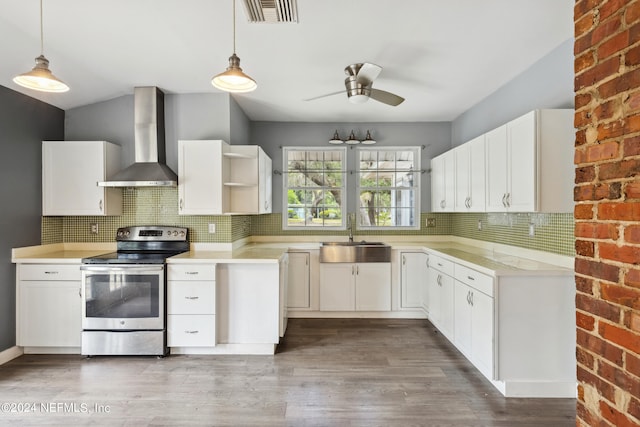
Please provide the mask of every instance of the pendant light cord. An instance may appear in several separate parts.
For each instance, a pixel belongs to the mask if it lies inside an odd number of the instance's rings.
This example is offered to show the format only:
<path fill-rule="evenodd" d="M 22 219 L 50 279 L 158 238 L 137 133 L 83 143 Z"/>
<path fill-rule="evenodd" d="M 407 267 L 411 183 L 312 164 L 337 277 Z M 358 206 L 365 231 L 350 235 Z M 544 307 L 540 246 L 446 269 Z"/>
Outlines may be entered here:
<path fill-rule="evenodd" d="M 40 0 L 40 33 L 41 55 L 45 54 L 44 53 L 43 30 L 43 0 Z"/>
<path fill-rule="evenodd" d="M 233 18 L 233 52 L 235 55 L 236 51 L 236 2 L 237 1 L 233 0 L 233 10 L 232 14 Z"/>

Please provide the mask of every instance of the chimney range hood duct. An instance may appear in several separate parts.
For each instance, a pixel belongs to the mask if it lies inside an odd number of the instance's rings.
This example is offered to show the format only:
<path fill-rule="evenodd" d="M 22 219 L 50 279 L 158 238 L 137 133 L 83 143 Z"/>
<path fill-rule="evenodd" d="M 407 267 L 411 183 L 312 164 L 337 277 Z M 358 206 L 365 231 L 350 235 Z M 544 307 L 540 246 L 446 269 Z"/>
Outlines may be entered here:
<path fill-rule="evenodd" d="M 117 173 L 107 181 L 98 182 L 98 186 L 107 187 L 136 187 L 177 186 L 177 176 L 165 163 L 164 101 L 164 93 L 156 87 L 135 87 L 134 92 L 134 110 L 135 132 L 134 146 L 135 150 L 135 163 Z"/>

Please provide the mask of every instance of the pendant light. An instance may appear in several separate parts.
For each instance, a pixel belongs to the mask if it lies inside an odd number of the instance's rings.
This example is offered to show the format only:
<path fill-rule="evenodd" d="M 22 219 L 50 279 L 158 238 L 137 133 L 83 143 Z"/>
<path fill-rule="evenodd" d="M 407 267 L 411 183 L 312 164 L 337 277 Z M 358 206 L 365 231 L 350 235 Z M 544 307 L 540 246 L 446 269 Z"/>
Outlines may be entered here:
<path fill-rule="evenodd" d="M 236 8 L 236 2 L 233 0 L 233 53 L 231 57 L 229 57 L 229 67 L 223 72 L 213 77 L 211 82 L 214 87 L 227 92 L 236 93 L 240 93 L 251 92 L 257 88 L 257 83 L 250 77 L 243 72 L 240 66 L 240 59 L 236 54 L 236 18 L 235 14 Z"/>
<path fill-rule="evenodd" d="M 352 145 L 358 144 L 361 142 L 355 136 L 353 129 L 350 134 L 348 139 L 344 142 L 347 144 Z"/>
<path fill-rule="evenodd" d="M 329 143 L 332 144 L 337 145 L 342 144 L 345 142 L 339 137 L 337 129 L 332 137 L 333 138 L 329 140 Z"/>
<path fill-rule="evenodd" d="M 369 130 L 367 130 L 366 136 L 364 140 L 361 141 L 362 144 L 367 145 L 371 145 L 376 143 L 377 141 L 373 139 L 371 135 Z"/>
<path fill-rule="evenodd" d="M 53 75 L 49 68 L 49 62 L 43 54 L 44 47 L 43 36 L 43 11 L 42 0 L 40 0 L 40 34 L 41 54 L 35 59 L 36 65 L 32 70 L 14 77 L 13 81 L 17 84 L 26 88 L 46 92 L 66 92 L 70 89 L 66 84 Z"/>

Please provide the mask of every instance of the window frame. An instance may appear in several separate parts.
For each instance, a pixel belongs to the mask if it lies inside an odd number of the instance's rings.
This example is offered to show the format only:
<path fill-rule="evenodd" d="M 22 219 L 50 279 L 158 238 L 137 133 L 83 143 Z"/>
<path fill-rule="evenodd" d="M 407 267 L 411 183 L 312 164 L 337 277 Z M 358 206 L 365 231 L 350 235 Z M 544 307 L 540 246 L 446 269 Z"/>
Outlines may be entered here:
<path fill-rule="evenodd" d="M 348 213 L 347 208 L 347 178 L 348 174 L 347 165 L 347 151 L 346 147 L 317 147 L 295 146 L 282 147 L 283 151 L 282 186 L 282 226 L 283 230 L 294 231 L 294 230 L 317 231 L 337 231 L 346 229 L 346 221 Z M 290 187 L 288 177 L 289 170 L 288 167 L 288 154 L 293 151 L 304 152 L 341 152 L 342 160 L 342 165 L 341 172 L 343 175 L 340 188 L 341 196 L 340 208 L 342 212 L 340 225 L 334 226 L 315 226 L 306 224 L 297 226 L 289 225 L 288 220 L 288 212 L 289 208 L 288 197 L 288 189 L 295 188 L 301 189 L 307 187 Z M 319 187 L 322 188 L 337 188 L 335 187 Z"/>
<path fill-rule="evenodd" d="M 355 204 L 356 214 L 356 226 L 357 230 L 372 231 L 381 231 L 385 230 L 394 231 L 399 231 L 420 230 L 421 226 L 421 202 L 420 198 L 421 192 L 421 148 L 417 146 L 392 146 L 388 147 L 358 147 L 356 151 L 356 169 L 355 173 L 356 177 L 355 190 L 356 206 Z M 394 225 L 390 226 L 378 225 L 361 225 L 361 214 L 360 199 L 361 189 L 370 187 L 361 187 L 361 162 L 361 152 L 396 152 L 409 151 L 413 152 L 413 172 L 415 176 L 411 187 L 376 186 L 376 188 L 383 188 L 392 190 L 412 189 L 415 195 L 414 204 L 412 209 L 415 220 L 414 225 L 408 226 L 404 226 Z M 407 170 L 394 168 L 384 170 L 394 173 L 403 172 Z"/>

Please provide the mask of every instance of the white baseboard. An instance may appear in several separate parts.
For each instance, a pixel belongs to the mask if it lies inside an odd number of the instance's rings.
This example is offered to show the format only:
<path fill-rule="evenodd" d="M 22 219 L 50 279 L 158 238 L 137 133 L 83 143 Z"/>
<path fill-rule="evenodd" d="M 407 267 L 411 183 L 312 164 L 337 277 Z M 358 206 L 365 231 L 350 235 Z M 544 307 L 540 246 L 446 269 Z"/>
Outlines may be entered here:
<path fill-rule="evenodd" d="M 288 308 L 288 317 L 290 318 L 368 318 L 391 319 L 427 319 L 427 315 L 421 310 L 397 311 L 384 311 L 364 312 L 346 311 L 296 311 Z"/>
<path fill-rule="evenodd" d="M 1 352 L 0 353 L 0 365 L 4 364 L 22 355 L 23 355 L 23 350 L 22 348 L 17 346 L 13 346 Z"/>
<path fill-rule="evenodd" d="M 170 355 L 204 354 L 213 355 L 219 355 L 223 354 L 228 355 L 271 355 L 275 354 L 276 344 L 223 344 L 218 344 L 214 347 L 170 347 Z"/>
<path fill-rule="evenodd" d="M 577 381 L 491 381 L 494 386 L 506 397 L 535 398 L 577 398 Z"/>

